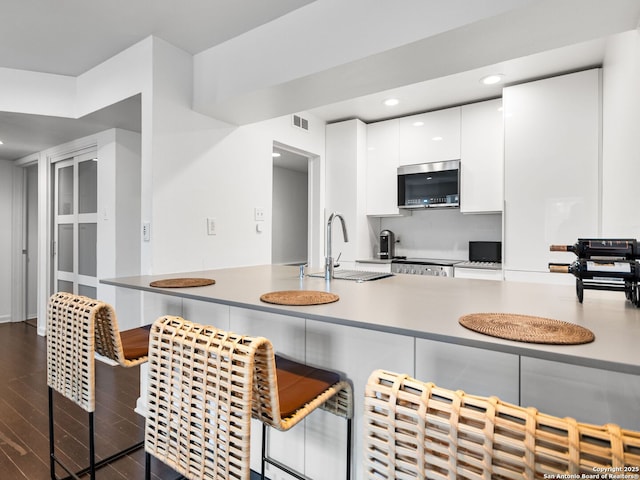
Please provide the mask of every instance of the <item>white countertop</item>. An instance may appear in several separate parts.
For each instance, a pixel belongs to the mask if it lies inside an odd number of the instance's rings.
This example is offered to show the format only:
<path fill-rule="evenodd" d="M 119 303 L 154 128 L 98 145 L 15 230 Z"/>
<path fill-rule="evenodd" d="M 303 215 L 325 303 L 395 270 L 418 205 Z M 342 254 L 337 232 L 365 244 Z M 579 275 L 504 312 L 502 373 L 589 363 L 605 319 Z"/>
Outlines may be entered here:
<path fill-rule="evenodd" d="M 574 287 L 567 286 L 407 275 L 397 275 L 384 279 L 361 283 L 345 280 L 332 280 L 329 284 L 323 279 L 306 277 L 300 280 L 298 267 L 264 265 L 259 266 L 148 276 L 139 276 L 100 280 L 105 284 L 198 300 L 218 303 L 306 318 L 327 322 L 395 333 L 580 365 L 640 375 L 640 310 L 627 301 L 622 292 L 585 291 L 583 304 L 578 303 Z M 544 345 L 503 340 L 471 331 L 459 325 L 458 318 L 467 313 L 498 312 L 532 315 L 571 322 L 590 329 L 596 336 L 594 343 L 580 345 Z M 338 302 L 324 305 L 297 307 L 274 305 L 260 301 L 260 294 L 274 291 L 299 289 L 329 291 L 341 296 Z M 212 286 L 174 289 L 149 287 L 149 283 L 154 280 L 178 277 L 204 277 L 216 279 Z"/>

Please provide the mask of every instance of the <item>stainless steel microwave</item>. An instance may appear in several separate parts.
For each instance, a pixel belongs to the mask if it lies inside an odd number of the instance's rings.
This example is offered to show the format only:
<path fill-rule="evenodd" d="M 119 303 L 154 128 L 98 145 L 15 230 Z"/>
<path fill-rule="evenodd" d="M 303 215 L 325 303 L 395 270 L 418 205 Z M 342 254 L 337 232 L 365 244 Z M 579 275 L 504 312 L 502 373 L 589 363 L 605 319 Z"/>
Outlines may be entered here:
<path fill-rule="evenodd" d="M 453 207 L 459 207 L 460 165 L 460 160 L 447 161 L 401 166 L 397 168 L 398 196 L 398 207 L 407 209 Z"/>

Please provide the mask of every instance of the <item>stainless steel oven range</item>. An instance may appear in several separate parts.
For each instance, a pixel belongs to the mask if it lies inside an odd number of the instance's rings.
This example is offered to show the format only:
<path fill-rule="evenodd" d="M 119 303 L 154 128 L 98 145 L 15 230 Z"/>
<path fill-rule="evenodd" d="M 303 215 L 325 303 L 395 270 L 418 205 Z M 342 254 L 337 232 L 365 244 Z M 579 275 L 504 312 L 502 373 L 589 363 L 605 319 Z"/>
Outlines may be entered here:
<path fill-rule="evenodd" d="M 420 258 L 408 258 L 406 259 L 393 259 L 391 265 L 391 271 L 395 273 L 436 276 L 449 277 L 453 277 L 453 265 L 460 262 L 459 260 L 424 259 Z"/>

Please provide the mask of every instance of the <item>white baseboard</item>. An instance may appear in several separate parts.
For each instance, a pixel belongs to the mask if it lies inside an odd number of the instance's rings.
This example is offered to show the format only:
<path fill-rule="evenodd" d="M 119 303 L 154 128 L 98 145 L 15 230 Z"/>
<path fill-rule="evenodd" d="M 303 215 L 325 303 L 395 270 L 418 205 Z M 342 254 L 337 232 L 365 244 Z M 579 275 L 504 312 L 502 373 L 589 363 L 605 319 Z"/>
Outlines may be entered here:
<path fill-rule="evenodd" d="M 10 315 L 0 315 L 0 323 L 8 323 L 12 320 L 11 319 Z"/>

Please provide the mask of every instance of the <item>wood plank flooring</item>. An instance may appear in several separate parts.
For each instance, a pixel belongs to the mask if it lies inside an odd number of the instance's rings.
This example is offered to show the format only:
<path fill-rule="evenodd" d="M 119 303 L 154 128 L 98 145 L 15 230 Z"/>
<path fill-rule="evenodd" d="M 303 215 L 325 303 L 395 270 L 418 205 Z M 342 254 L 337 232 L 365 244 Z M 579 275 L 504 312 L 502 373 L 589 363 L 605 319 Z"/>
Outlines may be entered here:
<path fill-rule="evenodd" d="M 30 480 L 49 479 L 48 400 L 46 378 L 46 339 L 37 335 L 33 322 L 0 324 L 0 480 Z M 95 413 L 96 453 L 97 459 L 106 457 L 143 439 L 144 420 L 133 411 L 139 392 L 139 368 L 112 367 L 96 361 L 96 409 Z M 88 465 L 88 441 L 87 412 L 58 394 L 54 392 L 54 405 L 56 453 L 67 465 L 76 471 Z M 144 451 L 141 449 L 97 471 L 97 479 L 144 479 Z M 166 466 L 154 460 L 152 464 L 153 479 L 157 480 L 174 479 L 179 476 Z M 63 477 L 67 474 L 58 467 L 58 476 Z"/>

